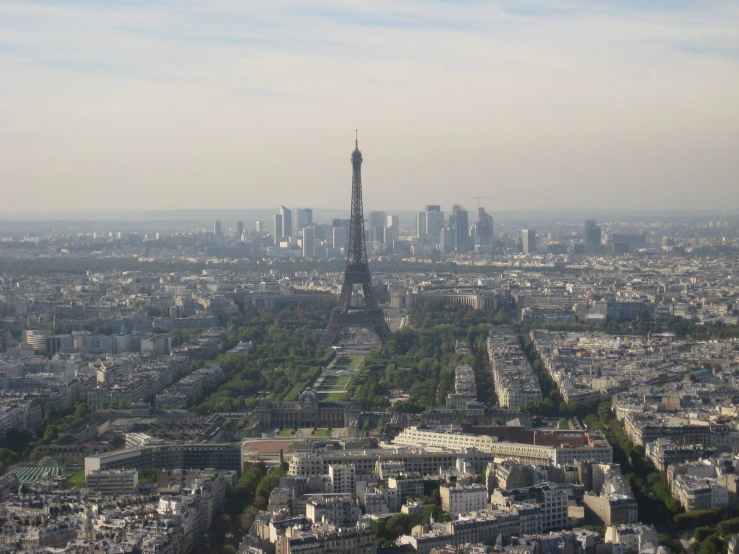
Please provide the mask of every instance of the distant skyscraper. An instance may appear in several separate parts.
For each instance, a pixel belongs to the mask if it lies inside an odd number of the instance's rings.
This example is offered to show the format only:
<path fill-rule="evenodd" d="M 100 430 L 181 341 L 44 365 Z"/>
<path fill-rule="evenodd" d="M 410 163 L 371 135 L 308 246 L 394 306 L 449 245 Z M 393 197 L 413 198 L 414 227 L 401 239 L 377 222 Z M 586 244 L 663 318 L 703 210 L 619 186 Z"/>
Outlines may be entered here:
<path fill-rule="evenodd" d="M 387 249 L 392 248 L 394 241 L 399 240 L 399 216 L 395 215 L 387 215 L 387 220 L 385 232 L 385 245 Z"/>
<path fill-rule="evenodd" d="M 332 219 L 332 227 L 334 228 L 343 226 L 342 225 L 342 220 L 339 218 L 336 218 Z"/>
<path fill-rule="evenodd" d="M 426 234 L 438 240 L 440 236 L 441 231 L 444 226 L 444 214 L 441 210 L 439 205 L 426 205 Z"/>
<path fill-rule="evenodd" d="M 257 233 L 261 233 L 264 232 L 264 222 L 260 221 L 256 221 L 256 231 Z"/>
<path fill-rule="evenodd" d="M 221 221 L 219 220 L 215 220 L 213 230 L 214 234 L 217 239 L 222 237 L 222 230 Z"/>
<path fill-rule="evenodd" d="M 244 225 L 243 221 L 237 221 L 236 228 L 236 235 L 239 240 L 242 237 L 244 229 Z"/>
<path fill-rule="evenodd" d="M 596 225 L 596 220 L 586 220 L 584 224 L 584 240 L 586 244 L 594 245 L 595 246 L 600 245 L 602 241 L 602 236 L 601 227 Z"/>
<path fill-rule="evenodd" d="M 493 217 L 487 214 L 484 207 L 478 207 L 478 220 L 476 224 L 476 243 L 483 246 L 489 246 L 493 244 Z"/>
<path fill-rule="evenodd" d="M 295 213 L 296 217 L 296 231 L 299 232 L 304 228 L 313 225 L 313 214 L 312 209 L 308 208 L 302 209 L 296 209 Z"/>
<path fill-rule="evenodd" d="M 456 247 L 458 253 L 468 253 L 470 249 L 469 244 L 469 229 L 468 212 L 463 209 L 456 210 L 455 217 Z"/>
<path fill-rule="evenodd" d="M 303 256 L 311 258 L 315 256 L 315 231 L 314 227 L 311 226 L 303 228 L 302 233 Z"/>
<path fill-rule="evenodd" d="M 387 217 L 386 212 L 380 211 L 373 211 L 369 213 L 369 224 L 370 228 L 378 227 L 382 227 L 386 226 Z"/>
<path fill-rule="evenodd" d="M 346 228 L 340 226 L 333 228 L 333 236 L 332 236 L 334 248 L 346 248 L 347 236 L 348 236 Z"/>
<path fill-rule="evenodd" d="M 279 214 L 274 214 L 274 241 L 275 245 L 279 245 L 282 240 L 283 236 L 283 216 Z"/>
<path fill-rule="evenodd" d="M 453 229 L 445 228 L 440 231 L 440 235 L 439 248 L 440 252 L 444 254 L 449 254 L 454 252 L 455 242 L 455 232 Z"/>
<path fill-rule="evenodd" d="M 536 234 L 535 229 L 522 229 L 522 249 L 525 254 L 530 254 L 535 253 L 536 249 Z"/>
<path fill-rule="evenodd" d="M 287 239 L 293 235 L 292 216 L 292 211 L 288 208 L 284 206 L 280 206 L 280 213 L 282 217 L 282 238 Z"/>
<path fill-rule="evenodd" d="M 385 243 L 385 226 L 375 226 L 373 229 L 373 241 L 376 242 Z"/>
<path fill-rule="evenodd" d="M 427 231 L 426 226 L 426 211 L 418 211 L 416 214 L 416 236 L 420 238 L 425 236 Z"/>

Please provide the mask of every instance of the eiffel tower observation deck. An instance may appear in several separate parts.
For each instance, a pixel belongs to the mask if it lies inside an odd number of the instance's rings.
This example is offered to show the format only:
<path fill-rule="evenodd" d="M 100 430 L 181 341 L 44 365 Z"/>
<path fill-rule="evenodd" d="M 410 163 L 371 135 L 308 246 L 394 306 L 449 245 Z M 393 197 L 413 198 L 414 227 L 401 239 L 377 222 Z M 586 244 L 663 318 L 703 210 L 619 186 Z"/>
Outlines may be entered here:
<path fill-rule="evenodd" d="M 358 146 L 357 138 L 351 158 L 353 172 L 352 179 L 351 214 L 347 260 L 347 264 L 338 305 L 332 312 L 329 325 L 317 347 L 317 355 L 322 354 L 326 349 L 334 344 L 339 333 L 353 327 L 367 328 L 375 333 L 384 346 L 393 336 L 385 320 L 383 310 L 379 308 L 377 299 L 372 288 L 371 279 L 366 250 L 364 227 L 361 170 L 363 158 Z M 351 308 L 351 298 L 355 286 L 360 286 L 365 301 L 362 307 Z"/>

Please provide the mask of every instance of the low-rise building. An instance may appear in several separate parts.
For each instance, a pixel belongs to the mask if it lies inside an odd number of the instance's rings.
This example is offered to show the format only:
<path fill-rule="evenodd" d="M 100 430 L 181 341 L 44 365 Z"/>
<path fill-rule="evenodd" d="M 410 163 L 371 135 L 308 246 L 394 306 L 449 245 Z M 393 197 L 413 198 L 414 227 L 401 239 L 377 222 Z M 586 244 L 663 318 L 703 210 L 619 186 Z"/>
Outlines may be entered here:
<path fill-rule="evenodd" d="M 475 511 L 481 511 L 485 509 L 487 504 L 487 490 L 484 485 L 475 484 L 470 485 L 453 487 L 443 486 L 439 489 L 441 499 L 442 509 L 447 512 L 453 514 L 465 514 Z"/>
<path fill-rule="evenodd" d="M 361 514 L 358 504 L 350 495 L 328 495 L 324 497 L 313 497 L 306 503 L 306 517 L 315 524 L 322 523 L 326 523 L 340 527 L 347 527 L 356 525 Z"/>
<path fill-rule="evenodd" d="M 96 470 L 88 473 L 85 478 L 87 487 L 93 491 L 108 495 L 134 493 L 138 484 L 138 472 L 135 470 Z"/>

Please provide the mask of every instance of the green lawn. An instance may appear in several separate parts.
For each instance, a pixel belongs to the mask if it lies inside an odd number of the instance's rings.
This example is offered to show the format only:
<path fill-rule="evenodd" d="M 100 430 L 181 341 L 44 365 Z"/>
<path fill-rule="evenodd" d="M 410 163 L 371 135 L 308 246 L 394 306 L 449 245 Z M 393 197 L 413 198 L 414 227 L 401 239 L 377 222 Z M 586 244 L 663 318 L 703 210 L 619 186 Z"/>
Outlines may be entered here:
<path fill-rule="evenodd" d="M 360 356 L 346 356 L 340 358 L 334 367 L 338 369 L 356 369 L 361 363 L 364 357 Z"/>
<path fill-rule="evenodd" d="M 67 484 L 70 486 L 75 486 L 79 488 L 84 488 L 86 485 L 85 474 L 84 469 L 74 473 L 67 477 Z"/>
<path fill-rule="evenodd" d="M 291 429 L 283 429 L 278 432 L 278 435 L 281 436 L 289 436 L 294 434 L 294 429 L 290 428 Z"/>
<path fill-rule="evenodd" d="M 329 434 L 329 430 L 324 428 L 320 429 L 318 429 L 314 430 L 313 435 L 316 436 L 326 436 Z"/>
<path fill-rule="evenodd" d="M 320 400 L 323 401 L 330 402 L 349 401 L 350 397 L 349 393 L 341 392 L 333 392 L 329 393 L 319 393 L 321 397 Z"/>
<path fill-rule="evenodd" d="M 344 389 L 349 383 L 352 377 L 348 376 L 343 376 L 337 377 L 333 376 L 329 376 L 323 381 L 322 387 L 327 389 L 331 388 L 335 388 Z"/>

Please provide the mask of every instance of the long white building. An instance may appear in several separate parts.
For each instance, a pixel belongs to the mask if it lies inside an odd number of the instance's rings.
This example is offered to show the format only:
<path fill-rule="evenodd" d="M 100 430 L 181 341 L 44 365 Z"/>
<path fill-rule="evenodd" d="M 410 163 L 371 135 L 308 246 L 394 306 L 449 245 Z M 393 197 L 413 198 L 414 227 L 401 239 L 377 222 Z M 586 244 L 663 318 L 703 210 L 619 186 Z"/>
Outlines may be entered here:
<path fill-rule="evenodd" d="M 562 445 L 557 447 L 522 443 L 496 441 L 496 438 L 484 435 L 456 434 L 410 427 L 399 434 L 394 441 L 398 445 L 442 448 L 453 450 L 475 449 L 501 457 L 509 458 L 528 463 L 541 463 L 557 465 L 564 464 L 571 464 L 578 460 L 602 463 L 611 463 L 613 459 L 613 449 L 603 438 L 590 438 L 589 444 L 578 446 Z"/>

